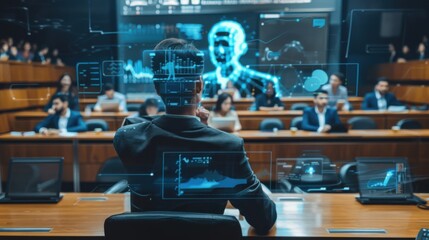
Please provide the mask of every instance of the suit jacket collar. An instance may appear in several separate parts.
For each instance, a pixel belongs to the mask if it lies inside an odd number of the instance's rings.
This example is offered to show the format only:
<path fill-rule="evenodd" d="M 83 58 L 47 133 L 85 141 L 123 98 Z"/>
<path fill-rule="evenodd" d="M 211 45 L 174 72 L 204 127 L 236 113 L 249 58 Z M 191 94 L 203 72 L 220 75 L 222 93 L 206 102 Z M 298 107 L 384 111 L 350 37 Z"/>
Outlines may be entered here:
<path fill-rule="evenodd" d="M 170 114 L 166 114 L 159 117 L 153 120 L 152 123 L 159 127 L 163 129 L 172 131 L 183 130 L 197 130 L 205 128 L 207 126 L 199 121 L 197 117 L 189 116 L 174 115 Z"/>

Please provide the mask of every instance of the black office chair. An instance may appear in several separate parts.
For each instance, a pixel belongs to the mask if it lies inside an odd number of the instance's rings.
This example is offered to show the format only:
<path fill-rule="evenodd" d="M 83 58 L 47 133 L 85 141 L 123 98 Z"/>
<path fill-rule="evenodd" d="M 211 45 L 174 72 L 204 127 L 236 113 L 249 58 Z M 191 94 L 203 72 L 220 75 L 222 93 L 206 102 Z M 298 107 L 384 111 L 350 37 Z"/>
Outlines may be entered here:
<path fill-rule="evenodd" d="M 357 192 L 359 189 L 358 181 L 357 164 L 356 162 L 350 162 L 343 165 L 340 170 L 339 175 L 343 187 L 348 187 L 350 192 Z"/>
<path fill-rule="evenodd" d="M 282 130 L 284 129 L 284 125 L 282 121 L 280 119 L 276 118 L 266 118 L 261 121 L 259 128 L 262 131 L 274 131 L 275 128 L 277 128 L 277 130 Z"/>
<path fill-rule="evenodd" d="M 85 122 L 87 126 L 88 131 L 93 131 L 98 128 L 102 129 L 102 131 L 108 131 L 109 129 L 108 123 L 103 119 L 88 119 L 90 120 L 86 120 Z"/>
<path fill-rule="evenodd" d="M 113 157 L 106 160 L 100 168 L 96 176 L 96 181 L 97 185 L 93 192 L 115 193 L 119 193 L 123 192 L 128 189 L 128 183 L 126 174 L 127 172 L 121 160 L 117 157 Z"/>
<path fill-rule="evenodd" d="M 302 125 L 303 117 L 301 116 L 297 117 L 294 117 L 291 121 L 290 127 L 293 128 L 291 127 L 295 127 L 300 130 L 302 129 Z"/>
<path fill-rule="evenodd" d="M 350 127 L 350 129 L 356 130 L 373 129 L 377 129 L 377 126 L 375 122 L 372 118 L 368 117 L 360 116 L 356 116 L 358 117 L 353 117 L 348 120 L 348 123 Z"/>
<path fill-rule="evenodd" d="M 310 106 L 309 104 L 305 103 L 295 103 L 291 105 L 291 109 L 289 110 L 299 110 L 303 111 L 306 108 Z"/>
<path fill-rule="evenodd" d="M 241 239 L 242 235 L 241 228 L 239 222 L 234 216 L 216 214 L 181 212 L 157 211 L 147 211 L 149 212 L 128 213 L 124 213 L 111 216 L 105 220 L 104 225 L 105 239 L 109 240 L 136 239 L 217 239 Z"/>
<path fill-rule="evenodd" d="M 421 123 L 416 120 L 412 119 L 403 119 L 399 121 L 398 121 L 396 125 L 397 126 L 401 129 L 422 129 L 422 127 Z"/>
<path fill-rule="evenodd" d="M 130 112 L 135 112 L 139 111 L 141 104 L 135 103 L 131 103 L 127 104 L 127 110 Z"/>

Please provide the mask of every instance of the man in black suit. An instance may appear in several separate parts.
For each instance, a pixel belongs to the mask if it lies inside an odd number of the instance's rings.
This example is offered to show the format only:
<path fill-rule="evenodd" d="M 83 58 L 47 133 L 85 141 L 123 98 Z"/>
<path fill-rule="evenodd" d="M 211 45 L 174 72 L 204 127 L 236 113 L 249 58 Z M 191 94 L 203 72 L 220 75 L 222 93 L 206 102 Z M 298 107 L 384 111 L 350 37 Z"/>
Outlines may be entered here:
<path fill-rule="evenodd" d="M 306 108 L 303 113 L 302 130 L 322 132 L 322 133 L 329 132 L 333 126 L 337 126 L 341 124 L 338 114 L 336 109 L 327 107 L 328 103 L 328 92 L 324 90 L 321 90 L 314 93 L 314 100 L 315 106 Z"/>
<path fill-rule="evenodd" d="M 393 93 L 388 92 L 389 90 L 389 84 L 386 78 L 379 78 L 376 85 L 375 86 L 374 92 L 367 93 L 364 98 L 364 100 L 362 104 L 362 109 L 365 110 L 386 110 L 391 106 L 402 106 L 403 104 L 397 100 Z"/>
<path fill-rule="evenodd" d="M 129 177 L 132 211 L 146 211 L 151 210 L 197 212 L 223 214 L 228 199 L 255 229 L 260 234 L 266 233 L 275 223 L 277 216 L 274 202 L 264 193 L 262 185 L 253 172 L 248 161 L 244 148 L 243 139 L 216 129 L 207 126 L 208 111 L 198 106 L 201 100 L 203 85 L 201 78 L 202 69 L 199 73 L 183 78 L 166 79 L 162 80 L 154 76 L 154 82 L 157 92 L 166 104 L 166 114 L 156 117 L 151 121 L 128 125 L 118 129 L 114 139 L 114 147 L 127 170 Z M 208 197 L 195 198 L 192 194 L 186 195 L 188 191 L 177 191 L 180 186 L 174 187 L 174 183 L 206 178 L 210 184 L 219 184 L 221 180 L 238 180 L 243 182 L 232 188 L 215 188 L 207 187 L 203 189 L 196 188 L 188 190 L 198 193 L 205 192 Z M 154 49 L 170 56 L 174 54 L 178 59 L 175 69 L 180 69 L 180 62 L 186 62 L 178 52 L 185 50 L 194 54 L 199 52 L 194 46 L 181 39 L 167 39 L 160 42 Z M 189 166 L 190 170 L 185 168 L 189 163 L 189 159 L 183 158 L 174 159 L 173 165 L 166 166 L 167 155 L 172 152 L 186 152 L 197 155 L 212 154 L 210 160 L 198 159 L 202 161 Z M 189 180 L 183 174 L 173 181 L 168 181 L 167 176 L 179 163 L 183 168 L 178 168 L 175 172 L 195 170 L 199 173 Z M 173 95 L 166 91 L 168 84 L 181 85 L 186 83 L 186 91 L 181 91 Z M 187 99 L 185 104 L 172 104 L 172 99 Z M 165 191 L 175 191 L 179 192 L 172 198 L 168 198 Z M 221 179 L 209 178 L 215 175 L 223 175 Z"/>
<path fill-rule="evenodd" d="M 36 126 L 34 130 L 39 133 L 46 135 L 51 134 L 56 134 L 62 132 L 82 132 L 87 131 L 87 127 L 81 115 L 78 111 L 72 111 L 68 106 L 68 96 L 61 94 L 56 94 L 52 99 L 52 107 L 55 111 L 55 114 L 49 115 L 41 122 Z"/>

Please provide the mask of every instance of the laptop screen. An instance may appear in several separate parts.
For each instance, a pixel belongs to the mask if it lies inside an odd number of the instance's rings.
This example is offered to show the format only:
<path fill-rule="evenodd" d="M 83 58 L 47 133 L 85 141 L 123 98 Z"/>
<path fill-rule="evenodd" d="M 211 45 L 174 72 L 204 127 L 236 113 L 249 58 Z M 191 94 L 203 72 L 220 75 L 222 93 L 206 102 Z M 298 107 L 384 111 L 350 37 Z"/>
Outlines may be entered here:
<path fill-rule="evenodd" d="M 11 158 L 9 165 L 9 170 L 6 197 L 11 198 L 24 198 L 26 199 L 59 197 L 61 185 L 63 158 Z"/>
<path fill-rule="evenodd" d="M 406 198 L 412 196 L 413 191 L 412 188 L 411 176 L 406 158 L 357 158 L 358 177 L 361 197 L 365 197 L 372 198 L 370 197 L 397 198 Z"/>

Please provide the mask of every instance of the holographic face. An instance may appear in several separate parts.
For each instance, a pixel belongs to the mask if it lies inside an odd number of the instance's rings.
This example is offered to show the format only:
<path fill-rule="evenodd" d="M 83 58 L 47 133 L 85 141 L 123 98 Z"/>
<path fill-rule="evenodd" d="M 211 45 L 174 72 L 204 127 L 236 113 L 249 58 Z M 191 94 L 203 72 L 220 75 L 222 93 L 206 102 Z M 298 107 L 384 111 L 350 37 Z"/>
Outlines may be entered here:
<path fill-rule="evenodd" d="M 238 61 L 241 56 L 246 53 L 247 49 L 247 45 L 245 42 L 245 34 L 243 29 L 239 23 L 231 21 L 222 21 L 213 26 L 213 27 L 209 33 L 208 39 L 209 41 L 209 48 L 211 60 L 213 64 L 217 67 L 225 67 L 237 64 L 239 64 Z"/>

